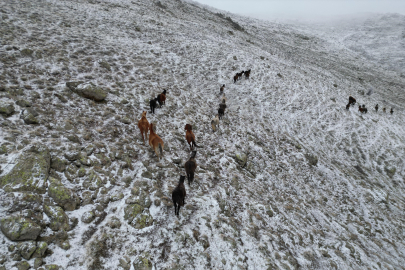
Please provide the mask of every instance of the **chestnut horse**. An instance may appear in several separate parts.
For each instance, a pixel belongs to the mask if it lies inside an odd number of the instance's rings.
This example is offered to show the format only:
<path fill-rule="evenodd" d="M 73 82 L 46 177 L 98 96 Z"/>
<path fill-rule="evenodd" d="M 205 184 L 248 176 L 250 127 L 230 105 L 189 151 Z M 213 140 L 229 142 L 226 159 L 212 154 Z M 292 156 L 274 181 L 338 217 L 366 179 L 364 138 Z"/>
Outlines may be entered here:
<path fill-rule="evenodd" d="M 188 143 L 190 147 L 190 150 L 194 149 L 192 148 L 194 147 L 198 147 L 195 142 L 195 136 L 193 132 L 192 131 L 192 126 L 190 124 L 186 124 L 185 128 L 186 132 L 186 136 L 185 136 Z"/>
<path fill-rule="evenodd" d="M 149 138 L 149 144 L 155 152 L 158 158 L 159 160 L 163 154 L 163 150 L 164 144 L 162 139 L 154 132 L 153 128 L 153 124 L 151 123 L 149 126 L 150 133 Z"/>
<path fill-rule="evenodd" d="M 147 112 L 145 111 L 143 111 L 142 116 L 138 123 L 138 126 L 140 130 L 143 139 L 144 145 L 145 143 L 145 138 L 147 139 L 147 135 L 149 126 L 149 123 L 146 117 Z M 145 133 L 145 137 L 144 136 Z"/>
<path fill-rule="evenodd" d="M 157 96 L 157 99 L 161 108 L 162 105 L 165 105 L 166 95 L 166 91 L 164 88 L 164 91 L 160 94 Z"/>

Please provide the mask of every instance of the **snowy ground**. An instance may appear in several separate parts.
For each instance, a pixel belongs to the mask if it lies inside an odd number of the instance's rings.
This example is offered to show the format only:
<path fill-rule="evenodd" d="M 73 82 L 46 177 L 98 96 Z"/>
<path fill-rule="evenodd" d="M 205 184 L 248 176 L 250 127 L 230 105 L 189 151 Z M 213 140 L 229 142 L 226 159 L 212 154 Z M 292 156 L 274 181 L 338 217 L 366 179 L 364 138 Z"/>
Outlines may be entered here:
<path fill-rule="evenodd" d="M 96 172 L 106 181 L 103 189 L 91 190 L 96 202 L 65 214 L 79 218 L 79 225 L 68 233 L 71 249 L 65 250 L 54 244 L 48 246 L 52 252 L 44 259 L 47 264 L 56 264 L 68 269 L 136 269 L 132 263 L 146 257 L 158 269 L 402 269 L 405 264 L 404 216 L 404 133 L 405 79 L 395 72 L 389 71 L 345 48 L 285 25 L 275 24 L 227 14 L 221 16 L 194 3 L 175 0 L 161 1 L 72 1 L 4 1 L 0 3 L 0 79 L 10 92 L 0 92 L 3 99 L 28 99 L 39 113 L 40 126 L 25 125 L 17 114 L 3 119 L 0 134 L 1 142 L 9 142 L 15 149 L 10 155 L 0 155 L 4 175 L 15 157 L 26 145 L 35 142 L 46 143 L 53 155 L 61 158 L 70 149 L 83 149 L 90 144 L 97 147 L 90 158 L 97 163 L 100 152 L 112 160 Z M 172 161 L 179 158 L 186 162 L 191 152 L 184 138 L 185 123 L 192 124 L 198 145 L 196 179 L 190 188 L 187 184 L 186 206 L 180 210 L 180 218 L 175 217 L 170 195 L 184 169 Z M 148 121 L 156 123 L 157 133 L 165 141 L 164 158 L 159 162 L 149 146 L 144 146 L 136 124 L 143 110 L 149 110 L 148 101 L 164 89 L 168 89 L 166 105 L 154 115 L 147 114 Z M 148 210 L 153 219 L 153 225 L 140 230 L 130 226 L 123 216 L 132 188 L 137 186 L 146 191 L 152 204 Z M 106 102 L 96 103 L 78 96 L 65 87 L 66 81 L 87 81 L 111 89 Z M 123 193 L 123 198 L 110 202 L 104 211 L 108 214 L 100 224 L 85 224 L 80 220 L 84 212 L 96 208 L 102 198 Z M 213 133 L 210 124 L 220 102 L 218 94 L 221 84 L 226 84 L 227 110 L 218 132 Z M 87 190 L 82 185 L 87 175 L 69 182 L 64 173 L 52 172 L 80 196 Z M 345 110 L 349 94 L 368 107 L 369 113 L 361 115 L 355 107 Z M 233 83 L 231 78 L 237 71 L 252 69 L 251 79 Z M 0 251 L 8 256 L 7 247 L 13 243 L 1 234 Z M 119 153 L 129 154 L 132 169 L 123 167 Z M 113 229 L 107 224 L 114 216 L 121 221 L 122 227 Z M 68 133 L 80 136 L 80 145 L 67 140 Z M 245 155 L 248 163 L 242 168 L 235 157 Z M 8 205 L 3 203 L 0 216 L 8 216 Z M 15 262 L 9 257 L 5 263 L 6 269 L 11 269 Z M 310 156 L 319 158 L 316 167 L 309 164 Z M 20 52 L 27 48 L 34 51 L 28 58 Z M 95 228 L 90 239 L 83 240 L 91 227 Z M 61 103 L 55 92 L 69 100 Z M 120 121 L 126 117 L 132 120 L 129 125 Z M 128 175 L 132 181 L 129 186 L 124 185 Z M 377 103 L 381 106 L 377 114 L 373 108 Z M 386 174 L 396 168 L 392 178 Z M 51 234 L 48 227 L 41 236 Z M 87 173 L 94 168 L 82 166 Z M 380 111 L 384 106 L 388 109 L 385 114 Z M 235 23 L 245 30 L 239 32 Z M 393 106 L 394 115 L 387 113 Z"/>

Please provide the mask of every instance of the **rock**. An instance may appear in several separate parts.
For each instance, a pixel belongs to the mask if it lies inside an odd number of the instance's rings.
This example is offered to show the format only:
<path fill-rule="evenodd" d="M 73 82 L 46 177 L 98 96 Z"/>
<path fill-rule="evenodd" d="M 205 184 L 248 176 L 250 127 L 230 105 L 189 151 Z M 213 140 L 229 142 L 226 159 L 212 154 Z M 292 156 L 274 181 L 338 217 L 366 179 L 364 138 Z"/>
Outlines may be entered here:
<path fill-rule="evenodd" d="M 24 259 L 29 260 L 36 249 L 37 248 L 36 243 L 35 241 L 26 241 L 28 242 L 19 243 L 17 246 L 18 249 L 21 255 Z"/>
<path fill-rule="evenodd" d="M 55 93 L 54 92 L 54 96 L 55 96 L 63 103 L 67 103 L 68 101 L 65 97 L 59 94 Z"/>
<path fill-rule="evenodd" d="M 70 90 L 83 97 L 97 101 L 103 101 L 107 96 L 108 92 L 105 90 L 90 83 L 76 82 L 67 82 L 66 85 Z"/>
<path fill-rule="evenodd" d="M 153 179 L 153 176 L 151 172 L 147 171 L 143 172 L 141 176 L 145 178 Z"/>
<path fill-rule="evenodd" d="M 92 170 L 91 170 L 88 177 L 83 183 L 83 187 L 86 188 L 87 188 L 93 191 L 103 186 L 104 182 L 99 175 L 98 175 Z"/>
<path fill-rule="evenodd" d="M 131 120 L 129 118 L 125 117 L 120 120 L 120 121 L 125 124 L 131 124 Z"/>
<path fill-rule="evenodd" d="M 82 194 L 82 200 L 81 204 L 82 206 L 90 204 L 93 204 L 92 192 L 90 191 L 84 191 Z"/>
<path fill-rule="evenodd" d="M 0 178 L 0 187 L 9 192 L 14 191 L 29 191 L 44 194 L 46 189 L 45 184 L 48 178 L 51 160 L 48 148 L 42 145 L 38 145 L 22 153 L 16 160 L 16 164 L 10 172 Z"/>
<path fill-rule="evenodd" d="M 80 152 L 76 150 L 71 150 L 66 152 L 65 151 L 64 156 L 65 158 L 70 161 L 74 161 L 78 159 L 79 159 L 80 156 Z"/>
<path fill-rule="evenodd" d="M 81 218 L 81 221 L 85 223 L 90 223 L 95 219 L 95 215 L 93 211 L 88 211 L 84 213 Z"/>
<path fill-rule="evenodd" d="M 56 171 L 60 172 L 64 172 L 66 168 L 67 164 L 67 162 L 66 161 L 59 158 L 55 156 L 54 155 L 51 159 L 51 168 L 55 170 Z"/>
<path fill-rule="evenodd" d="M 396 168 L 394 167 L 385 166 L 384 169 L 384 170 L 391 179 L 395 174 L 396 172 Z"/>
<path fill-rule="evenodd" d="M 45 265 L 45 270 L 59 270 L 60 268 L 61 267 L 55 264 L 48 264 L 50 265 Z"/>
<path fill-rule="evenodd" d="M 133 265 L 134 269 L 137 270 L 151 270 L 153 266 L 150 260 L 150 258 L 143 256 L 140 257 L 134 260 Z"/>
<path fill-rule="evenodd" d="M 4 101 L 0 100 L 0 114 L 3 114 L 7 116 L 11 115 L 15 110 L 14 105 L 10 103 L 2 102 Z"/>
<path fill-rule="evenodd" d="M 21 100 L 23 99 L 16 101 L 16 105 L 20 106 L 21 107 L 31 107 L 31 103 L 29 101 L 25 100 Z"/>
<path fill-rule="evenodd" d="M 32 258 L 43 258 L 48 247 L 48 244 L 45 242 L 37 242 L 37 246 L 35 251 L 32 256 Z"/>
<path fill-rule="evenodd" d="M 26 261 L 22 261 L 24 262 L 19 262 L 14 265 L 16 267 L 17 267 L 18 270 L 26 270 L 30 268 L 30 264 Z"/>
<path fill-rule="evenodd" d="M 52 206 L 44 205 L 44 211 L 49 218 L 50 218 L 50 222 L 49 227 L 54 231 L 64 230 L 66 231 L 70 230 L 69 221 L 69 219 L 61 207 L 57 206 Z"/>
<path fill-rule="evenodd" d="M 42 267 L 43 262 L 42 258 L 36 258 L 34 261 L 34 269 L 36 269 L 40 267 L 41 265 Z"/>
<path fill-rule="evenodd" d="M 181 164 L 182 160 L 183 159 L 173 159 L 173 163 L 177 164 Z"/>
<path fill-rule="evenodd" d="M 79 160 L 82 165 L 88 166 L 92 166 L 93 164 L 92 160 L 89 158 L 88 157 L 86 153 L 82 153 Z"/>
<path fill-rule="evenodd" d="M 26 124 L 39 124 L 39 121 L 38 120 L 33 114 L 29 113 L 23 118 L 23 119 Z"/>
<path fill-rule="evenodd" d="M 79 198 L 74 191 L 65 187 L 60 181 L 54 178 L 50 177 L 50 183 L 51 183 L 48 188 L 48 195 L 52 198 L 53 198 L 56 203 L 66 211 L 71 211 L 75 210 L 80 203 L 80 199 Z"/>
<path fill-rule="evenodd" d="M 113 202 L 123 199 L 121 198 L 124 198 L 124 195 L 121 191 L 120 193 L 112 195 L 110 199 L 111 199 L 112 203 Z"/>
<path fill-rule="evenodd" d="M 78 136 L 73 134 L 74 135 L 67 135 L 67 137 L 69 140 L 70 141 L 76 143 L 81 144 L 81 142 Z"/>
<path fill-rule="evenodd" d="M 13 241 L 31 240 L 35 240 L 38 236 L 41 231 L 41 227 L 37 224 L 31 220 L 20 216 L 11 216 L 9 217 L 3 218 L 0 220 L 1 226 L 1 230 L 6 237 Z"/>
<path fill-rule="evenodd" d="M 121 222 L 118 218 L 114 217 L 112 217 L 110 221 L 108 223 L 109 227 L 113 229 L 116 228 L 120 228 L 121 226 Z"/>
<path fill-rule="evenodd" d="M 26 48 L 27 49 L 24 49 L 20 51 L 21 55 L 27 57 L 31 57 L 33 55 L 34 51 L 30 49 Z"/>
<path fill-rule="evenodd" d="M 58 244 L 60 248 L 64 249 L 65 250 L 69 250 L 71 246 L 70 245 L 69 241 L 65 240 L 67 241 L 63 241 Z"/>
<path fill-rule="evenodd" d="M 309 154 L 305 154 L 305 158 L 306 158 L 309 164 L 309 165 L 314 166 L 316 166 L 318 162 L 318 158 L 316 156 Z"/>
<path fill-rule="evenodd" d="M 99 62 L 99 65 L 109 71 L 111 71 L 111 67 L 110 67 L 109 63 L 105 62 L 106 61 L 103 61 Z"/>
<path fill-rule="evenodd" d="M 131 266 L 130 264 L 131 262 L 130 257 L 129 259 L 126 255 L 124 258 L 120 258 L 119 261 L 119 266 L 125 270 L 130 270 Z"/>
<path fill-rule="evenodd" d="M 137 217 L 133 219 L 133 221 L 129 224 L 136 229 L 142 229 L 149 226 L 153 225 L 153 218 L 148 214 L 150 213 L 147 213 L 139 215 Z"/>
<path fill-rule="evenodd" d="M 124 210 L 124 219 L 128 221 L 128 223 L 131 223 L 135 217 L 139 214 L 143 212 L 144 209 L 145 208 L 138 204 L 132 204 L 127 206 L 126 206 Z"/>

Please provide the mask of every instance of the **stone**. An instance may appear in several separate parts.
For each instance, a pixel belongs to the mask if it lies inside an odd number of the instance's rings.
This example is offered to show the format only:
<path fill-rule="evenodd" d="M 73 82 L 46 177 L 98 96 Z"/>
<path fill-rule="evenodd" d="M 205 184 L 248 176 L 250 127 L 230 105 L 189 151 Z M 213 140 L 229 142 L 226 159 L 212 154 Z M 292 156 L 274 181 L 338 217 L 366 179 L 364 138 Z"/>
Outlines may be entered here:
<path fill-rule="evenodd" d="M 16 100 L 16 105 L 17 105 L 21 107 L 31 107 L 31 103 L 29 101 L 25 100 L 18 100 L 17 102 Z"/>
<path fill-rule="evenodd" d="M 108 223 L 109 227 L 113 229 L 116 228 L 118 228 L 118 230 L 121 226 L 121 222 L 118 218 L 114 217 L 112 217 Z"/>
<path fill-rule="evenodd" d="M 19 156 L 16 161 L 16 164 L 10 172 L 0 178 L 0 186 L 8 192 L 23 191 L 36 192 L 42 194 L 47 190 L 45 185 L 48 178 L 50 166 L 50 154 L 48 148 L 42 145 L 33 146 L 33 147 Z"/>
<path fill-rule="evenodd" d="M 133 219 L 133 221 L 129 224 L 132 226 L 136 229 L 142 229 L 146 227 L 153 225 L 153 218 L 148 214 L 150 213 L 144 213 L 146 214 L 142 214 Z"/>
<path fill-rule="evenodd" d="M 85 223 L 90 223 L 95 219 L 95 215 L 93 211 L 88 211 L 84 213 L 81 218 L 81 221 Z"/>
<path fill-rule="evenodd" d="M 71 91 L 85 98 L 91 99 L 95 101 L 102 101 L 107 97 L 108 93 L 107 91 L 91 83 L 75 82 L 67 82 L 66 85 Z"/>
<path fill-rule="evenodd" d="M 67 135 L 68 140 L 75 143 L 81 144 L 81 142 L 78 136 L 74 134 L 72 135 Z"/>
<path fill-rule="evenodd" d="M 26 115 L 25 115 L 23 119 L 26 124 L 31 124 L 36 125 L 34 124 L 39 124 L 39 121 L 38 120 L 33 114 L 29 113 Z"/>
<path fill-rule="evenodd" d="M 124 198 L 124 194 L 120 192 L 120 193 L 112 195 L 110 199 L 111 199 L 112 203 L 113 202 L 120 200 Z"/>
<path fill-rule="evenodd" d="M 316 166 L 318 162 L 318 158 L 316 156 L 309 154 L 305 154 L 305 158 L 306 158 L 309 164 L 309 165 L 314 166 Z"/>
<path fill-rule="evenodd" d="M 99 175 L 98 175 L 92 170 L 91 170 L 88 177 L 83 183 L 83 187 L 93 191 L 103 186 L 104 182 Z"/>
<path fill-rule="evenodd" d="M 48 247 L 48 244 L 45 242 L 37 242 L 36 249 L 32 256 L 32 258 L 43 258 Z"/>
<path fill-rule="evenodd" d="M 133 264 L 134 270 L 152 270 L 153 265 L 149 258 L 146 256 L 141 256 L 134 260 Z"/>
<path fill-rule="evenodd" d="M 65 158 L 70 161 L 74 161 L 78 159 L 79 159 L 80 156 L 80 152 L 76 150 L 71 150 L 66 152 L 65 151 L 64 156 Z"/>
<path fill-rule="evenodd" d="M 396 172 L 396 168 L 394 167 L 385 166 L 384 169 L 384 170 L 391 179 L 395 174 Z"/>
<path fill-rule="evenodd" d="M 90 191 L 84 191 L 82 194 L 82 200 L 81 204 L 82 206 L 90 204 L 93 204 L 92 192 Z"/>
<path fill-rule="evenodd" d="M 30 268 L 30 264 L 26 261 L 21 261 L 23 262 L 19 262 L 14 265 L 18 270 L 26 270 Z"/>
<path fill-rule="evenodd" d="M 69 250 L 71 246 L 70 245 L 69 241 L 65 240 L 66 241 L 63 241 L 58 244 L 60 248 L 64 249 L 65 250 Z"/>
<path fill-rule="evenodd" d="M 93 164 L 92 160 L 88 157 L 86 153 L 82 153 L 79 160 L 82 165 L 87 166 L 92 166 Z"/>
<path fill-rule="evenodd" d="M 34 269 L 36 269 L 40 267 L 41 265 L 42 267 L 43 262 L 42 258 L 36 258 L 34 261 Z"/>
<path fill-rule="evenodd" d="M 6 237 L 13 241 L 31 240 L 35 240 L 41 232 L 41 227 L 36 223 L 30 219 L 19 216 L 11 216 L 9 217 L 3 218 L 0 220 L 1 230 Z"/>
<path fill-rule="evenodd" d="M 45 270 L 59 270 L 60 268 L 61 267 L 55 264 L 51 264 L 43 266 L 45 267 Z"/>
<path fill-rule="evenodd" d="M 24 259 L 28 260 L 32 257 L 31 256 L 35 251 L 37 247 L 36 242 L 34 241 L 26 241 L 28 242 L 19 243 L 17 246 L 18 249 L 21 255 Z"/>
<path fill-rule="evenodd" d="M 76 209 L 80 204 L 80 200 L 76 193 L 70 189 L 65 187 L 60 181 L 54 178 L 51 177 L 49 178 L 50 184 L 48 188 L 48 195 L 61 207 L 66 211 L 72 211 Z"/>
<path fill-rule="evenodd" d="M 59 158 L 55 156 L 54 155 L 51 159 L 51 168 L 55 170 L 56 171 L 60 172 L 64 172 L 66 169 L 67 163 L 66 161 Z"/>
<path fill-rule="evenodd" d="M 50 222 L 49 227 L 54 231 L 64 230 L 66 231 L 70 230 L 69 222 L 69 218 L 68 217 L 65 213 L 62 208 L 58 206 L 54 206 L 44 205 L 44 211 L 49 218 L 50 218 Z"/>
<path fill-rule="evenodd" d="M 143 212 L 144 207 L 138 204 L 130 204 L 132 205 L 127 205 L 124 210 L 124 219 L 128 221 L 128 223 L 131 223 L 135 217 L 139 214 Z"/>
<path fill-rule="evenodd" d="M 15 109 L 13 104 L 4 102 L 3 103 L 0 99 L 0 114 L 5 114 L 3 115 L 10 116 L 13 112 L 14 114 Z"/>

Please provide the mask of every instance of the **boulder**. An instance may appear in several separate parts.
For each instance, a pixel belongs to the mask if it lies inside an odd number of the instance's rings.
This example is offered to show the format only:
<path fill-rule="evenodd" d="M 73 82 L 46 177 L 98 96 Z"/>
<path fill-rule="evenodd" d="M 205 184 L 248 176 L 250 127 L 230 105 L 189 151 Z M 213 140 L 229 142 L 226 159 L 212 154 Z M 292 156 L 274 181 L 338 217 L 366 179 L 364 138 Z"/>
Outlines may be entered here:
<path fill-rule="evenodd" d="M 29 101 L 25 100 L 18 100 L 17 102 L 16 100 L 16 105 L 17 105 L 21 107 L 31 107 L 31 103 Z"/>
<path fill-rule="evenodd" d="M 65 187 L 60 181 L 54 178 L 50 178 L 50 183 L 51 183 L 48 188 L 48 195 L 61 207 L 66 211 L 72 211 L 76 209 L 76 207 L 80 205 L 80 200 L 76 193 L 70 189 Z"/>
<path fill-rule="evenodd" d="M 18 262 L 14 265 L 17 269 L 18 270 L 28 270 L 30 268 L 30 264 L 27 262 L 25 261 L 21 261 L 23 262 Z"/>
<path fill-rule="evenodd" d="M 10 103 L 5 102 L 1 100 L 0 101 L 0 114 L 3 114 L 7 116 L 11 115 L 15 110 L 14 105 Z"/>
<path fill-rule="evenodd" d="M 54 231 L 64 230 L 67 231 L 70 229 L 69 223 L 69 219 L 61 207 L 57 206 L 52 206 L 44 205 L 44 211 L 49 218 L 50 218 L 50 222 L 49 227 Z"/>
<path fill-rule="evenodd" d="M 81 218 L 81 221 L 85 223 L 90 223 L 95 219 L 95 215 L 93 211 L 88 211 L 84 213 Z"/>
<path fill-rule="evenodd" d="M 48 244 L 45 242 L 37 242 L 37 246 L 35 251 L 32 255 L 32 258 L 40 258 L 44 257 L 46 251 L 48 247 Z"/>
<path fill-rule="evenodd" d="M 0 187 L 9 192 L 24 191 L 36 192 L 42 194 L 47 190 L 45 185 L 48 178 L 50 166 L 50 154 L 48 148 L 42 145 L 37 145 L 24 152 L 17 158 L 16 163 L 9 173 L 1 177 L 0 178 Z"/>
<path fill-rule="evenodd" d="M 51 159 L 51 168 L 55 170 L 56 171 L 60 172 L 64 172 L 66 169 L 66 161 L 59 158 L 55 156 L 54 155 Z"/>
<path fill-rule="evenodd" d="M 3 218 L 0 220 L 1 230 L 6 237 L 13 241 L 31 240 L 35 240 L 38 236 L 41 231 L 41 227 L 30 219 L 19 216 L 11 216 L 9 217 Z"/>
<path fill-rule="evenodd" d="M 31 256 L 35 251 L 37 247 L 36 242 L 34 241 L 26 241 L 28 242 L 19 243 L 17 246 L 18 249 L 21 255 L 24 259 L 28 260 L 32 257 Z"/>
<path fill-rule="evenodd" d="M 39 121 L 38 120 L 33 114 L 29 113 L 23 118 L 23 119 L 26 124 L 39 124 Z"/>
<path fill-rule="evenodd" d="M 108 92 L 100 87 L 97 86 L 91 83 L 75 82 L 67 82 L 66 85 L 70 90 L 83 97 L 97 101 L 103 101 L 107 96 Z"/>

